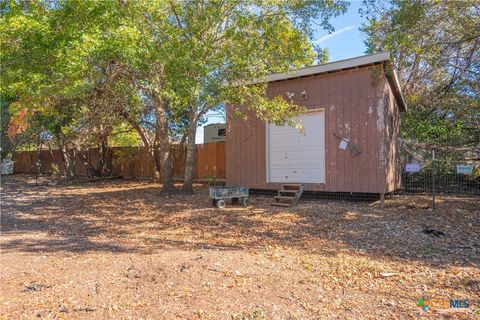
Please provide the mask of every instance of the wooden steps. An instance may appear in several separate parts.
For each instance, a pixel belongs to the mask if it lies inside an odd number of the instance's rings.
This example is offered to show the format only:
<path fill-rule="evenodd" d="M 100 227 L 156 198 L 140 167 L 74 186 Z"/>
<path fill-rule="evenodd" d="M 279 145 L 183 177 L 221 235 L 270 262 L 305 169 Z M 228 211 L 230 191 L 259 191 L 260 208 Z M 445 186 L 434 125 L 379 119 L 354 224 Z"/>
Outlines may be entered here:
<path fill-rule="evenodd" d="M 277 199 L 282 200 L 289 200 L 293 197 L 289 196 L 276 196 L 273 198 Z"/>
<path fill-rule="evenodd" d="M 283 184 L 281 188 L 278 191 L 277 196 L 274 197 L 274 201 L 270 204 L 273 206 L 290 207 L 296 205 L 302 194 L 304 189 L 303 185 L 299 184 Z"/>
<path fill-rule="evenodd" d="M 288 193 L 293 194 L 291 193 L 296 193 L 299 191 L 297 190 L 285 190 L 281 189 L 277 191 L 280 193 Z"/>

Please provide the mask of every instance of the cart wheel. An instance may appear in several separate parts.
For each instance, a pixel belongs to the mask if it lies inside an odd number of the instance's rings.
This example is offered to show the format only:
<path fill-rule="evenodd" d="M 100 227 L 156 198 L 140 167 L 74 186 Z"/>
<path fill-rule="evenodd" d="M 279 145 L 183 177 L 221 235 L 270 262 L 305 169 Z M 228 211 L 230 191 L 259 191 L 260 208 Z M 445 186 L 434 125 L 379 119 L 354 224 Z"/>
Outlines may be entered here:
<path fill-rule="evenodd" d="M 243 206 L 247 206 L 249 202 L 249 201 L 248 197 L 245 197 L 241 199 L 241 203 Z"/>
<path fill-rule="evenodd" d="M 217 205 L 217 200 L 215 199 L 213 199 L 212 202 L 213 207 L 216 207 Z"/>
<path fill-rule="evenodd" d="M 238 197 L 234 197 L 233 199 L 232 197 L 232 204 L 240 203 L 239 202 L 239 198 Z"/>
<path fill-rule="evenodd" d="M 217 200 L 217 204 L 216 204 L 218 208 L 224 208 L 226 207 L 226 203 L 225 200 L 221 199 L 219 200 Z"/>

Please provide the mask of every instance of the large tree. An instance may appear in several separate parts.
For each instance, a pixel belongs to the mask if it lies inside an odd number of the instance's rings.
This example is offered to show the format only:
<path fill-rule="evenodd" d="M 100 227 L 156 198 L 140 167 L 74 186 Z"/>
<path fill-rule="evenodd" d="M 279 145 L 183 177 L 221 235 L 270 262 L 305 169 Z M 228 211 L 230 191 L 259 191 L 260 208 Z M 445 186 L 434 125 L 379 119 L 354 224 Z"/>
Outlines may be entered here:
<path fill-rule="evenodd" d="M 152 103 L 144 103 L 146 97 L 155 102 L 162 87 L 157 84 L 162 75 L 154 73 L 163 66 L 150 62 L 161 61 L 155 52 L 155 42 L 142 34 L 143 6 L 150 5 L 148 1 L 125 3 L 121 1 L 42 1 L 22 2 L 12 1 L 2 3 L 1 31 L 2 35 L 1 57 L 4 71 L 2 75 L 2 90 L 17 98 L 11 107 L 13 117 L 11 134 L 20 133 L 33 123 L 33 115 L 44 114 L 41 118 L 52 123 L 44 123 L 42 127 L 55 130 L 48 132 L 63 143 L 57 147 L 63 150 L 77 146 L 73 140 L 72 132 L 102 127 L 100 136 L 107 134 L 118 117 L 122 117 L 141 134 L 146 146 L 152 150 L 152 155 L 158 159 L 158 152 L 153 152 L 154 148 L 158 149 L 163 144 L 147 138 L 145 129 L 141 122 L 150 111 Z M 169 189 L 173 184 L 166 173 L 164 183 Z M 144 46 L 148 46 L 149 51 L 143 52 Z M 157 121 L 157 127 L 162 127 L 161 121 Z M 88 130 L 91 136 L 95 130 Z M 156 132 L 154 127 L 152 131 L 155 137 Z M 67 163 L 69 154 L 65 153 Z"/>
<path fill-rule="evenodd" d="M 362 28 L 367 36 L 366 44 L 369 52 L 384 50 L 392 52 L 394 66 L 398 71 L 409 109 L 402 122 L 402 134 L 404 138 L 430 144 L 476 145 L 480 144 L 480 59 L 480 3 L 474 0 L 456 1 L 428 1 L 424 0 L 406 1 L 395 0 L 389 1 L 381 1 L 365 0 L 363 12 L 369 21 Z"/>
<path fill-rule="evenodd" d="M 209 1 L 188 1 L 178 2 L 170 1 L 168 7 L 171 22 L 168 26 L 169 41 L 164 44 L 166 52 L 175 52 L 175 55 L 167 55 L 166 71 L 168 83 L 178 102 L 180 109 L 188 111 L 187 149 L 183 191 L 192 192 L 192 185 L 195 154 L 195 136 L 198 123 L 209 110 L 228 105 L 238 112 L 242 110 L 237 106 L 243 106 L 253 111 L 260 119 L 281 123 L 301 110 L 279 97 L 272 100 L 266 99 L 266 84 L 261 82 L 268 73 L 281 72 L 311 64 L 316 57 L 308 40 L 312 30 L 312 21 L 317 18 L 323 28 L 332 30 L 329 20 L 330 16 L 341 14 L 346 8 L 346 3 L 342 1 L 262 1 Z M 258 85 L 251 85 L 253 80 L 259 81 Z"/>
<path fill-rule="evenodd" d="M 8 156 L 11 151 L 13 147 L 12 143 L 8 135 L 8 130 L 10 119 L 10 115 L 9 106 L 12 100 L 4 96 L 0 96 L 0 143 L 1 141 L 0 148 L 1 148 L 0 153 L 0 163 Z"/>
<path fill-rule="evenodd" d="M 298 108 L 279 97 L 270 101 L 265 96 L 265 84 L 250 85 L 252 79 L 262 80 L 266 74 L 296 68 L 313 62 L 314 54 L 308 40 L 313 19 L 326 29 L 333 30 L 328 22 L 331 17 L 345 11 L 345 1 L 183 1 L 59 0 L 28 2 L 11 1 L 3 3 L 1 27 L 3 37 L 1 54 L 5 67 L 5 91 L 17 97 L 13 110 L 28 121 L 35 114 L 59 115 L 62 120 L 59 134 L 76 132 L 80 127 L 93 131 L 101 127 L 100 136 L 107 134 L 117 120 L 108 118 L 120 116 L 139 134 L 144 145 L 150 150 L 163 184 L 162 190 L 168 192 L 173 190 L 171 147 L 172 136 L 187 141 L 187 161 L 184 190 L 190 191 L 193 176 L 194 140 L 197 125 L 207 111 L 225 104 L 250 107 L 260 118 L 278 123 L 298 112 Z"/>
<path fill-rule="evenodd" d="M 80 70 L 76 68 L 64 68 L 68 58 L 63 55 L 59 44 L 65 39 L 65 34 L 55 32 L 47 2 L 2 2 L 2 16 L 0 25 L 1 39 L 2 83 L 2 92 L 14 98 L 14 102 L 9 107 L 11 116 L 9 135 L 15 142 L 18 135 L 22 133 L 22 138 L 33 136 L 32 143 L 36 144 L 44 130 L 49 130 L 48 134 L 52 136 L 58 148 L 62 150 L 65 162 L 65 178 L 73 177 L 73 161 L 71 155 L 68 151 L 68 141 L 72 134 L 72 127 L 78 114 L 76 110 L 76 97 L 81 90 L 81 84 L 75 85 L 72 81 L 72 75 Z M 70 58 L 74 57 L 70 52 Z"/>

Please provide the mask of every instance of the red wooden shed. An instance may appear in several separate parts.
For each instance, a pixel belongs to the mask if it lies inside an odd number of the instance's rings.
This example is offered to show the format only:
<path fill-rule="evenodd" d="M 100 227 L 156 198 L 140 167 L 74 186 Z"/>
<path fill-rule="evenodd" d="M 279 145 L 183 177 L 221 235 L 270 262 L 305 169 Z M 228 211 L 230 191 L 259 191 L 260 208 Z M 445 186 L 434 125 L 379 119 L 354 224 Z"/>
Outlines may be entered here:
<path fill-rule="evenodd" d="M 391 65 L 388 51 L 375 54 L 313 66 L 285 73 L 267 76 L 267 95 L 271 98 L 279 95 L 292 100 L 296 104 L 307 108 L 308 112 L 299 116 L 304 128 L 302 132 L 290 126 L 280 127 L 260 121 L 253 112 L 247 113 L 247 120 L 242 119 L 227 111 L 228 126 L 226 144 L 226 186 L 246 186 L 256 189 L 278 189 L 283 183 L 299 183 L 304 185 L 306 191 L 348 192 L 361 193 L 383 193 L 390 192 L 400 187 L 400 167 L 398 142 L 400 113 L 407 110 L 396 74 Z"/>

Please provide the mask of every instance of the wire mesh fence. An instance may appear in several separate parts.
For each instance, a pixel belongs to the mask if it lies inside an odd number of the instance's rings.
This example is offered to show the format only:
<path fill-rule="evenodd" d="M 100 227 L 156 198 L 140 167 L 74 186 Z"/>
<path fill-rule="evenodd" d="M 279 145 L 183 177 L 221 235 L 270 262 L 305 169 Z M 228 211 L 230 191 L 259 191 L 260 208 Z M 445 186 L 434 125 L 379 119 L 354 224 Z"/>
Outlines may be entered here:
<path fill-rule="evenodd" d="M 415 196 L 413 195 L 431 196 L 434 209 L 436 196 L 446 195 L 469 196 L 478 197 L 480 202 L 480 148 L 450 147 L 427 147 L 403 143 L 400 152 L 400 160 L 396 165 L 396 181 L 401 180 L 401 184 L 395 183 L 395 191 L 391 192 L 391 188 L 381 194 L 382 185 L 377 191 L 373 192 L 359 188 L 354 188 L 356 192 L 333 192 L 329 190 L 321 191 L 304 191 L 301 199 L 319 199 L 343 201 L 373 202 L 381 199 L 385 192 L 387 198 L 392 195 Z M 213 158 L 209 156 L 212 150 L 204 148 L 197 153 L 196 171 L 198 176 L 200 167 L 210 170 L 225 169 L 225 156 L 224 145 L 217 144 L 223 148 L 217 156 Z M 47 152 L 43 158 L 42 168 L 35 168 L 38 152 L 25 152 L 21 154 L 17 154 L 16 172 L 41 172 L 51 161 L 46 157 L 51 154 Z M 273 189 L 257 188 L 253 186 L 249 186 L 252 194 L 275 196 L 279 190 Z M 130 173 L 142 167 L 135 164 L 140 160 L 135 158 L 127 165 L 122 164 L 121 170 L 128 169 Z M 209 180 L 210 185 L 224 184 L 224 181 L 218 181 L 214 178 Z M 362 178 L 353 175 L 352 180 Z M 130 176 L 122 171 L 121 176 Z M 135 176 L 143 176 L 142 171 Z M 209 144 L 204 146 L 215 145 Z M 83 165 L 79 162 L 79 166 Z"/>
<path fill-rule="evenodd" d="M 374 202 L 380 200 L 383 206 L 382 197 L 388 198 L 394 195 L 399 195 L 408 197 L 425 196 L 430 197 L 432 202 L 430 207 L 435 209 L 436 197 L 441 196 L 455 196 L 478 197 L 480 202 L 480 150 L 474 148 L 454 147 L 423 147 L 418 145 L 410 146 L 403 145 L 400 151 L 400 160 L 397 168 L 401 181 L 400 187 L 393 192 L 380 193 L 362 192 L 304 191 L 301 199 L 320 199 L 340 201 Z M 265 190 L 252 188 L 251 193 L 256 194 L 274 196 L 278 190 Z"/>
<path fill-rule="evenodd" d="M 447 147 L 424 148 L 416 146 L 417 147 L 405 147 L 402 151 L 402 188 L 396 192 L 402 194 L 424 194 L 431 195 L 433 203 L 435 204 L 435 196 L 440 195 L 478 196 L 480 200 L 480 151 L 475 149 Z"/>

